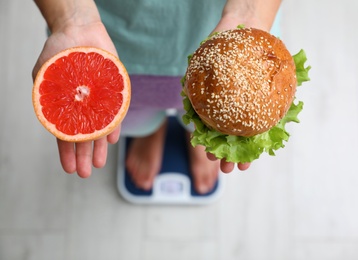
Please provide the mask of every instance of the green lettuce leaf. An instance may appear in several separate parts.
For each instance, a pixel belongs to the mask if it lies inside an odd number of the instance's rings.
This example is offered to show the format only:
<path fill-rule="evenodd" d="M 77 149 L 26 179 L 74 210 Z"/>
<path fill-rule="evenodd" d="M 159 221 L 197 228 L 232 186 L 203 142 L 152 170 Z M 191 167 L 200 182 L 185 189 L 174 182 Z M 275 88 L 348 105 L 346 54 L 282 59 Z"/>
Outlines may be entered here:
<path fill-rule="evenodd" d="M 261 134 L 256 135 L 252 137 L 243 137 L 223 134 L 217 131 L 210 129 L 203 123 L 198 115 L 193 108 L 190 101 L 183 90 L 182 92 L 183 100 L 183 105 L 186 112 L 183 116 L 183 122 L 186 124 L 193 122 L 195 126 L 195 130 L 192 134 L 191 144 L 194 146 L 201 145 L 206 146 L 206 151 L 212 153 L 219 159 L 226 158 L 226 161 L 237 163 L 251 162 L 259 158 L 261 154 L 265 152 L 271 155 L 275 155 L 275 151 L 284 147 L 290 136 L 285 127 L 287 123 L 292 122 L 299 123 L 298 114 L 303 110 L 303 102 L 301 101 L 295 102 L 295 99 L 285 116 L 279 121 L 277 125 L 273 127 L 269 130 Z M 311 67 L 309 66 L 305 68 L 304 64 L 307 60 L 305 52 L 302 50 L 293 57 L 296 67 L 297 85 L 299 86 L 304 82 L 309 80 L 308 73 Z M 185 81 L 185 77 L 183 77 L 182 84 L 184 87 Z M 191 55 L 187 58 L 189 63 Z"/>
<path fill-rule="evenodd" d="M 302 83 L 310 80 L 308 73 L 311 68 L 311 66 L 309 66 L 305 68 L 304 65 L 307 60 L 306 54 L 305 54 L 304 50 L 299 50 L 301 51 L 294 55 L 293 54 L 294 63 L 295 61 L 296 69 L 297 85 L 301 87 Z"/>

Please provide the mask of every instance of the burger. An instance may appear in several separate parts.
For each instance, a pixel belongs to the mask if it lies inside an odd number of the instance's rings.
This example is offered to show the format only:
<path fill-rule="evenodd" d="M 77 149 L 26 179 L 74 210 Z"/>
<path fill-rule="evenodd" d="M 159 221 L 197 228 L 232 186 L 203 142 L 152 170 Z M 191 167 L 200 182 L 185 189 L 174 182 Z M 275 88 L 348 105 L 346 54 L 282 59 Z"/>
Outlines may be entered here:
<path fill-rule="evenodd" d="M 191 143 L 195 146 L 200 144 L 206 146 L 206 151 L 212 153 L 219 159 L 224 158 L 228 161 L 245 163 L 255 160 L 264 152 L 274 155 L 274 151 L 285 146 L 284 142 L 288 142 L 289 134 L 285 129 L 286 122 L 299 122 L 297 116 L 303 107 L 303 102 L 294 103 L 295 99 L 296 87 L 309 80 L 308 73 L 310 67 L 304 67 L 306 56 L 303 50 L 292 56 L 280 39 L 265 31 L 254 28 L 240 27 L 214 34 L 202 42 L 197 50 L 188 57 L 188 65 L 185 75 L 182 80 L 185 114 L 182 118 L 185 124 L 194 123 L 195 129 L 192 135 Z"/>

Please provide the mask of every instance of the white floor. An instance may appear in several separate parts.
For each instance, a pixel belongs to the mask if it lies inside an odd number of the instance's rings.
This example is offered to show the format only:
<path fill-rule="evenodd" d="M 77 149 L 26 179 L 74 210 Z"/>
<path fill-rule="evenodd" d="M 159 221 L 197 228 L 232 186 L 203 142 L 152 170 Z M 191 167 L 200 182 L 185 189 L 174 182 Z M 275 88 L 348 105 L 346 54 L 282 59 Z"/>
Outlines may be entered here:
<path fill-rule="evenodd" d="M 31 100 L 31 71 L 45 39 L 45 27 L 41 16 L 32 1 L 12 0 L 0 0 L 0 192 L 0 260 L 96 260 L 100 259 L 151 260 L 183 259 L 224 260 L 238 259 L 249 260 L 358 260 L 358 134 L 358 33 L 356 29 L 358 2 L 350 0 L 318 0 L 284 1 L 282 11 L 283 39 L 292 53 L 305 49 L 312 67 L 311 74 L 312 81 L 299 89 L 297 97 L 305 102 L 305 109 L 300 117 L 301 123 L 290 126 L 292 136 L 285 149 L 278 152 L 276 157 L 265 156 L 254 164 L 247 173 L 234 172 L 225 176 L 226 184 L 225 194 L 217 203 L 202 207 L 180 207 L 134 206 L 123 201 L 115 189 L 117 146 L 111 146 L 108 164 L 103 170 L 95 170 L 91 178 L 85 180 L 64 174 L 60 166 L 54 139 L 40 126 L 33 112 Z"/>

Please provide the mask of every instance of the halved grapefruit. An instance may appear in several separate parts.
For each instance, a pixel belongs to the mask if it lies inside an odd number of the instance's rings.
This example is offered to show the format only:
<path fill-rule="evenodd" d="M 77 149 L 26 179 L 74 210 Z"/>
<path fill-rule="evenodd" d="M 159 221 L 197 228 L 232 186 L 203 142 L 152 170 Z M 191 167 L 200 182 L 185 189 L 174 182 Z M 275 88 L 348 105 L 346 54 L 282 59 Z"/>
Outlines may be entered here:
<path fill-rule="evenodd" d="M 63 51 L 57 54 L 44 63 L 36 76 L 33 87 L 32 99 L 35 112 L 39 120 L 46 129 L 58 138 L 65 141 L 74 142 L 80 142 L 98 139 L 110 133 L 121 123 L 127 112 L 130 103 L 131 91 L 130 80 L 126 69 L 119 59 L 114 55 L 104 50 L 92 47 L 74 47 Z"/>

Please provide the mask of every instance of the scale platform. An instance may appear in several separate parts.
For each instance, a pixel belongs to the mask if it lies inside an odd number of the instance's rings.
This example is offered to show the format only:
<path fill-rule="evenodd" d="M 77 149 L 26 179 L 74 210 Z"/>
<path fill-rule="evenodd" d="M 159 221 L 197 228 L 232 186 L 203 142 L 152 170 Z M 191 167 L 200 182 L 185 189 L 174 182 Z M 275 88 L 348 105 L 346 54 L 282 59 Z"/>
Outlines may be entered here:
<path fill-rule="evenodd" d="M 160 172 L 155 178 L 152 189 L 148 191 L 140 189 L 135 186 L 125 168 L 125 158 L 128 145 L 131 139 L 128 137 L 121 137 L 119 144 L 119 157 L 117 169 L 117 187 L 122 197 L 127 201 L 134 204 L 174 204 L 191 205 L 209 204 L 214 202 L 221 196 L 223 188 L 223 181 L 222 174 L 219 172 L 219 177 L 212 191 L 205 194 L 199 194 L 194 189 L 192 179 L 189 168 L 189 160 L 187 150 L 187 143 L 184 129 L 175 117 L 170 117 L 168 127 L 163 156 L 163 163 Z"/>

